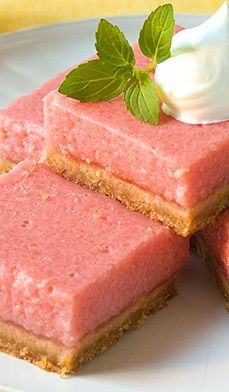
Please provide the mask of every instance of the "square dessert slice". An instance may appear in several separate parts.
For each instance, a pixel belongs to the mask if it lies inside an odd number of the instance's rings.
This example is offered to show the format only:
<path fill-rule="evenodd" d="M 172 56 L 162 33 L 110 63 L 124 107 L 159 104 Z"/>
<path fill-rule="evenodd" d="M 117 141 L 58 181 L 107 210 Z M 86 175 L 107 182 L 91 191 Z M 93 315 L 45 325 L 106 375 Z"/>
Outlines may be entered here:
<path fill-rule="evenodd" d="M 54 90 L 45 99 L 45 118 L 46 136 L 45 157 L 49 164 L 56 172 L 61 173 L 74 181 L 99 191 L 121 201 L 131 209 L 139 211 L 154 219 L 158 220 L 171 227 L 180 235 L 187 236 L 214 221 L 216 217 L 223 208 L 229 204 L 229 122 L 207 125 L 188 125 L 180 122 L 171 117 L 161 114 L 159 125 L 155 126 L 139 121 L 128 112 L 121 96 L 110 101 L 94 103 L 82 103 L 78 101 L 64 96 Z"/>
<path fill-rule="evenodd" d="M 45 164 L 35 164 L 24 162 L 19 164 L 7 174 L 3 174 L 0 179 L 0 350 L 27 359 L 45 369 L 65 374 L 72 373 L 96 354 L 103 351 L 123 334 L 126 330 L 137 327 L 152 313 L 164 307 L 167 300 L 175 294 L 175 282 L 188 256 L 189 240 L 176 235 L 172 230 L 150 220 L 141 214 L 130 211 L 121 204 L 109 198 L 81 187 L 52 172 Z"/>
<path fill-rule="evenodd" d="M 68 71 L 64 71 L 53 78 L 29 94 L 21 97 L 12 102 L 7 108 L 0 110 L 0 173 L 8 171 L 14 164 L 23 160 L 26 158 L 35 159 L 39 159 L 44 143 L 44 127 L 43 104 L 43 98 L 52 90 L 57 89 L 59 85 Z M 140 55 L 140 49 L 136 43 L 133 47 L 135 53 L 137 62 L 139 66 L 147 66 L 149 63 L 149 59 Z"/>
<path fill-rule="evenodd" d="M 26 157 L 36 159 L 38 159 L 43 148 L 44 140 L 43 100 L 42 100 L 45 95 L 52 90 L 57 88 L 67 72 L 63 72 L 47 82 L 29 94 L 21 97 L 12 102 L 8 107 L 0 110 L 0 173 L 8 171 L 14 164 L 25 159 Z"/>
<path fill-rule="evenodd" d="M 222 292 L 227 300 L 227 304 L 229 307 L 229 209 L 227 209 L 219 215 L 215 224 L 204 229 L 195 234 L 192 241 L 197 252 L 207 264 L 213 276 Z"/>

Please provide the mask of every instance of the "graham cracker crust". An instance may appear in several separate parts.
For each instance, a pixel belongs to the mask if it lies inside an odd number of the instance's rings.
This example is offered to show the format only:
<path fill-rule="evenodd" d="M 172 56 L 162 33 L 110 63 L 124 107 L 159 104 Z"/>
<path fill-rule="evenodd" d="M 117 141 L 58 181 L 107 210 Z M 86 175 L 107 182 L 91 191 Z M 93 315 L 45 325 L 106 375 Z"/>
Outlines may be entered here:
<path fill-rule="evenodd" d="M 226 299 L 226 303 L 225 306 L 228 311 L 229 311 L 229 283 L 225 275 L 224 271 L 216 257 L 216 256 L 213 255 L 205 244 L 203 240 L 197 235 L 193 236 L 191 241 L 195 251 L 207 265 L 211 273 L 214 280 L 222 293 Z"/>
<path fill-rule="evenodd" d="M 120 338 L 124 332 L 141 326 L 149 315 L 163 308 L 167 305 L 167 300 L 176 295 L 176 291 L 175 284 L 179 276 L 179 272 L 171 277 L 168 281 L 154 289 L 151 293 L 138 299 L 136 303 L 131 306 L 120 315 L 114 318 L 104 325 L 89 335 L 85 337 L 78 348 L 69 348 L 51 340 L 41 337 L 35 335 L 18 326 L 6 322 L 0 319 L 0 350 L 8 354 L 27 360 L 45 370 L 59 373 L 62 376 L 75 373 L 83 364 L 90 360 L 96 355 L 105 351 L 109 346 Z"/>
<path fill-rule="evenodd" d="M 217 216 L 226 206 L 229 206 L 229 184 L 220 189 L 210 196 L 204 201 L 195 206 L 194 208 L 186 209 L 174 202 L 168 202 L 162 197 L 152 193 L 137 186 L 108 172 L 101 167 L 78 160 L 72 159 L 66 156 L 59 154 L 49 154 L 46 158 L 47 164 L 57 173 L 64 176 L 72 181 L 109 196 L 123 203 L 131 210 L 137 211 L 142 213 L 154 220 L 160 221 L 167 226 L 173 228 L 176 233 L 185 237 L 194 233 L 198 230 L 205 227 L 209 224 L 214 223 Z"/>
<path fill-rule="evenodd" d="M 6 159 L 0 159 L 0 174 L 6 173 L 10 171 L 13 167 L 16 164 L 11 161 Z"/>

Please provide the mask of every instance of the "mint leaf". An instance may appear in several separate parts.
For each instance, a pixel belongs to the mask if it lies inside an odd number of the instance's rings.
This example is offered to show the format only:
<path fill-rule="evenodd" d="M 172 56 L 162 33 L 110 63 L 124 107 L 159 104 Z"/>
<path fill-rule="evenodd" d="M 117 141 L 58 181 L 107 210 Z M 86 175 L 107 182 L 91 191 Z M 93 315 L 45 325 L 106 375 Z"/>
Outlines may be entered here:
<path fill-rule="evenodd" d="M 95 102 L 108 100 L 114 98 L 122 93 L 127 82 L 133 72 L 129 67 L 115 67 L 109 64 L 106 64 L 97 59 L 98 60 L 92 60 L 86 63 L 80 65 L 75 69 L 70 72 L 60 86 L 58 91 L 62 94 L 78 100 L 82 102 Z"/>
<path fill-rule="evenodd" d="M 170 57 L 171 53 L 170 54 L 171 43 L 174 31 L 175 22 L 173 8 L 171 4 L 167 4 L 158 7 L 154 12 L 152 12 L 146 20 L 140 32 L 139 39 L 139 45 L 144 55 L 151 58 L 154 64 L 157 64 L 164 61 Z"/>
<path fill-rule="evenodd" d="M 97 41 L 95 45 L 97 50 L 98 56 L 103 62 L 116 66 L 135 65 L 135 58 L 133 50 L 129 43 L 123 34 L 118 27 L 112 24 L 104 19 L 102 19 L 99 24 L 96 36 Z"/>
<path fill-rule="evenodd" d="M 100 21 L 96 35 L 96 47 L 99 59 L 93 60 L 80 65 L 68 74 L 60 86 L 58 91 L 68 97 L 76 99 L 82 102 L 96 102 L 109 100 L 124 93 L 124 99 L 128 110 L 138 119 L 155 125 L 159 122 L 160 104 L 155 85 L 150 76 L 156 65 L 170 57 L 170 51 L 175 22 L 172 4 L 167 4 L 159 7 L 149 15 L 143 26 L 139 36 L 139 44 L 142 51 L 146 56 L 152 58 L 152 63 L 149 67 L 143 68 L 137 68 L 135 65 L 135 56 L 133 50 L 128 41 L 118 27 L 112 24 L 104 19 Z"/>
<path fill-rule="evenodd" d="M 124 91 L 124 95 L 125 103 L 129 111 L 137 118 L 141 120 L 146 121 L 157 126 L 159 119 L 160 105 L 155 86 L 149 75 L 147 71 L 139 70 L 128 82 L 126 86 Z"/>

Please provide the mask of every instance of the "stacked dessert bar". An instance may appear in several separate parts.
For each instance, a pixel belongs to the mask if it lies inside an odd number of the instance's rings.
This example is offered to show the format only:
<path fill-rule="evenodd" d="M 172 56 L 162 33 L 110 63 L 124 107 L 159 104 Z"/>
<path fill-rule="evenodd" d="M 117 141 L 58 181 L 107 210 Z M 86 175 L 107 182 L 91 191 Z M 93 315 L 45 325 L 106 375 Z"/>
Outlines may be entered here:
<path fill-rule="evenodd" d="M 200 255 L 204 262 L 206 262 L 212 274 L 220 289 L 224 295 L 226 299 L 226 306 L 229 310 L 229 209 L 225 209 L 218 217 L 215 224 L 199 231 L 199 232 L 195 234 L 192 240 L 194 246 L 198 254 Z"/>
<path fill-rule="evenodd" d="M 3 351 L 29 360 L 45 369 L 59 372 L 63 374 L 73 372 L 83 363 L 105 349 L 122 335 L 124 331 L 141 325 L 149 314 L 164 307 L 167 300 L 175 294 L 175 283 L 188 256 L 188 240 L 178 236 L 171 230 L 135 212 L 131 212 L 119 203 L 105 196 L 93 192 L 68 181 L 53 172 L 43 163 L 24 162 L 0 177 L 0 204 L 1 208 L 0 229 L 1 246 L 0 253 L 0 346 Z"/>
<path fill-rule="evenodd" d="M 185 125 L 163 114 L 157 127 L 139 121 L 129 113 L 120 97 L 108 102 L 82 104 L 75 100 L 63 96 L 55 90 L 65 76 L 64 72 L 27 96 L 18 99 L 0 113 L 0 155 L 2 171 L 10 171 L 0 176 L 0 350 L 28 360 L 44 369 L 66 374 L 72 373 L 96 354 L 103 351 L 127 330 L 137 327 L 152 313 L 164 307 L 168 299 L 176 294 L 175 283 L 189 254 L 189 235 L 213 222 L 229 201 L 229 123 L 201 126 Z M 203 230 L 196 237 L 202 253 L 207 257 L 217 276 L 227 282 L 228 219 L 227 211 L 219 219 L 215 228 Z M 139 63 L 146 66 L 148 62 L 135 44 L 134 49 Z"/>

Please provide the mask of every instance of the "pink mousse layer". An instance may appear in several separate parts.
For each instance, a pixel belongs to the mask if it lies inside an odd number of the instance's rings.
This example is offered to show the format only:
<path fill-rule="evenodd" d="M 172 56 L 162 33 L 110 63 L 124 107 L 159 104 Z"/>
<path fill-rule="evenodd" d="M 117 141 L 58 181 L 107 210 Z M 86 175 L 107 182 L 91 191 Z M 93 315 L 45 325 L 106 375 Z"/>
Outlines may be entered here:
<path fill-rule="evenodd" d="M 0 317 L 20 325 L 36 334 L 55 339 L 68 346 L 76 346 L 85 335 L 121 312 L 136 301 L 138 297 L 149 292 L 169 278 L 182 267 L 188 256 L 188 240 L 178 236 L 171 230 L 150 220 L 142 215 L 128 210 L 119 203 L 105 196 L 95 193 L 68 181 L 52 172 L 43 164 L 28 166 L 28 163 L 21 163 L 8 174 L 1 175 L 0 181 Z"/>
<path fill-rule="evenodd" d="M 209 250 L 217 259 L 225 272 L 227 278 L 229 281 L 229 209 L 227 209 L 220 214 L 215 225 L 207 227 L 206 229 L 200 231 L 198 234 L 203 240 L 205 244 Z"/>
<path fill-rule="evenodd" d="M 44 127 L 43 104 L 43 98 L 52 90 L 57 89 L 64 77 L 67 71 L 66 71 L 59 74 L 28 95 L 19 98 L 12 102 L 7 108 L 0 110 L 0 159 L 8 159 L 17 162 L 24 160 L 26 157 L 35 159 L 39 159 L 44 143 Z M 149 63 L 149 59 L 141 56 L 138 44 L 133 46 L 136 55 L 138 66 L 147 66 Z"/>
<path fill-rule="evenodd" d="M 42 100 L 45 95 L 52 90 L 57 88 L 65 75 L 65 71 L 47 82 L 40 87 L 29 94 L 21 97 L 12 102 L 7 108 L 0 110 L 0 159 L 8 159 L 15 162 L 19 162 L 27 157 L 39 158 L 41 152 L 43 148 L 44 140 L 43 100 Z"/>

